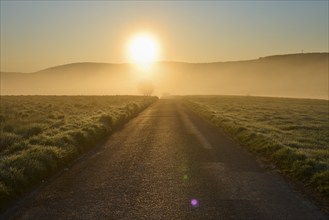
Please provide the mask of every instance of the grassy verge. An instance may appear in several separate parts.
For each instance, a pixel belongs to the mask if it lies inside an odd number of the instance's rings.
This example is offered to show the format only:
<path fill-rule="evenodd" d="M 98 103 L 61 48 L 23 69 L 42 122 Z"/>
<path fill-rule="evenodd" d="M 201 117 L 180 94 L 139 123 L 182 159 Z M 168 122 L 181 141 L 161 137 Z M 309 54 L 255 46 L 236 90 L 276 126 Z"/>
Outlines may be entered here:
<path fill-rule="evenodd" d="M 18 198 L 28 190 L 44 179 L 55 173 L 65 165 L 87 150 L 94 146 L 120 126 L 136 115 L 152 103 L 156 101 L 157 97 L 125 96 L 27 96 L 1 96 L 0 133 L 0 210 L 14 200 Z"/>
<path fill-rule="evenodd" d="M 184 98 L 188 106 L 194 111 L 228 133 L 235 139 L 254 152 L 260 153 L 273 162 L 284 172 L 316 190 L 329 199 L 329 114 L 328 101 L 324 100 L 291 99 L 283 98 L 248 97 L 228 96 L 186 96 Z"/>

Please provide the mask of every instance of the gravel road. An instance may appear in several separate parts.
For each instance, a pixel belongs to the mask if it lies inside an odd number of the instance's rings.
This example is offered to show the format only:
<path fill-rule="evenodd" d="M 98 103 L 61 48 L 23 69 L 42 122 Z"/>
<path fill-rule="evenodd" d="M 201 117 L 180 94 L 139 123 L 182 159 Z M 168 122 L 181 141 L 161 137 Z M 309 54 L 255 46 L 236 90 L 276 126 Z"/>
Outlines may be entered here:
<path fill-rule="evenodd" d="M 18 206 L 0 218 L 5 219 L 125 219 L 129 220 L 140 219 L 265 219 L 329 219 L 318 208 L 290 186 L 282 177 L 259 164 L 255 158 L 209 124 L 185 108 L 179 100 L 169 99 L 161 99 L 143 112 L 110 137 L 104 145 L 100 146 L 47 183 L 27 198 Z"/>

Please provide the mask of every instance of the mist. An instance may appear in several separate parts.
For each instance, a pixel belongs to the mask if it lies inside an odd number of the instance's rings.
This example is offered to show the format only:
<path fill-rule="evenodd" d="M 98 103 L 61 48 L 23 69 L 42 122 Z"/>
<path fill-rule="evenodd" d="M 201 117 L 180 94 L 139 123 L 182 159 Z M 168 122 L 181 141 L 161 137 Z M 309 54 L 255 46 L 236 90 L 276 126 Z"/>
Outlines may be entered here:
<path fill-rule="evenodd" d="M 163 62 L 154 63 L 149 70 L 140 70 L 133 64 L 82 63 L 76 63 L 58 66 L 31 73 L 1 73 L 1 95 L 134 95 L 139 94 L 138 87 L 139 82 L 146 79 L 152 82 L 155 88 L 153 95 L 161 96 L 163 94 L 181 95 L 200 94 L 237 95 L 288 97 L 305 98 L 328 99 L 328 53 L 311 53 L 307 54 L 278 55 L 261 58 L 253 60 L 229 62 L 201 63 Z"/>

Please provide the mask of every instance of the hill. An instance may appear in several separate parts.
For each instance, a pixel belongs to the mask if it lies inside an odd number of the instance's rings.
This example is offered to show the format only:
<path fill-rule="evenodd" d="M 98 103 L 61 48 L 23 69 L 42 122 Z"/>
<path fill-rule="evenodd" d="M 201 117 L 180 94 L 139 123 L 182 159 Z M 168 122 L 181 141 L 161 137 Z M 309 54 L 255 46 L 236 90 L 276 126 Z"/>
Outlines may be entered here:
<path fill-rule="evenodd" d="M 146 74 L 133 65 L 129 64 L 87 63 L 76 63 L 58 66 L 31 73 L 1 73 L 1 95 L 9 95 L 35 94 L 40 95 L 90 95 L 137 94 L 138 82 L 147 75 L 153 82 L 156 88 L 155 92 L 158 96 L 163 93 L 178 94 L 218 94 L 241 95 L 274 96 L 314 98 L 328 99 L 328 68 L 329 53 L 309 53 L 301 54 L 278 55 L 265 57 L 254 60 L 225 62 L 205 63 L 160 62 L 153 65 L 151 72 Z"/>

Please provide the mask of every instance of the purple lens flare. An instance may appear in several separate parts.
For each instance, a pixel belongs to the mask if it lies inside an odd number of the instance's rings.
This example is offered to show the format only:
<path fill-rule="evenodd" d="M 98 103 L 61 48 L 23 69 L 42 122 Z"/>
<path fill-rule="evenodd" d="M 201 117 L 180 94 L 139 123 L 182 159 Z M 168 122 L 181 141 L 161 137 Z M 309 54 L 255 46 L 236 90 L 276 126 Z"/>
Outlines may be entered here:
<path fill-rule="evenodd" d="M 191 202 L 192 207 L 198 207 L 199 205 L 199 203 L 197 199 L 192 199 Z"/>

